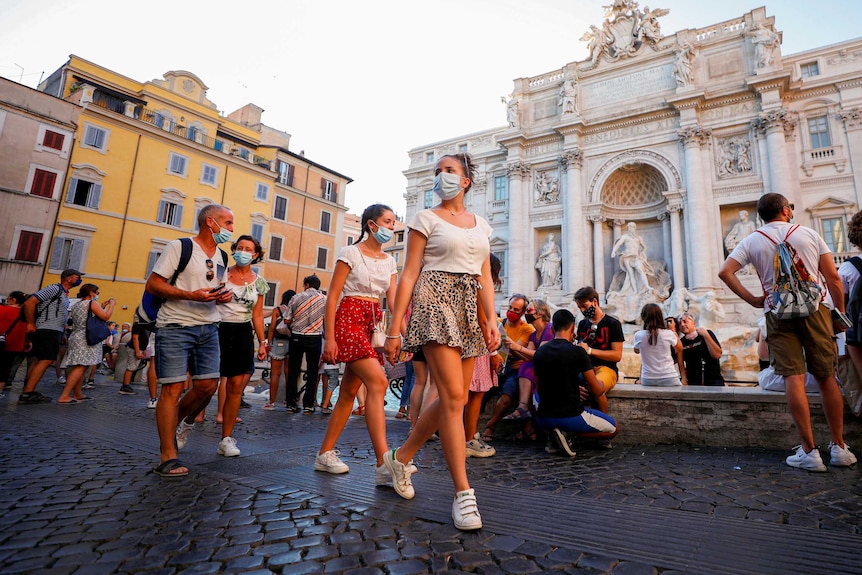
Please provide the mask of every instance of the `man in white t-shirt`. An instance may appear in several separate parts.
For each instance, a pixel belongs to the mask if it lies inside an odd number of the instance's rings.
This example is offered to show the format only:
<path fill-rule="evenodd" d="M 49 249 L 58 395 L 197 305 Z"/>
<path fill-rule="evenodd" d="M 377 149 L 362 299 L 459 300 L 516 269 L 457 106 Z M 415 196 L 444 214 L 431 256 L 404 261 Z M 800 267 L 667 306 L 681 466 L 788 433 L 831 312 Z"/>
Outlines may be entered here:
<path fill-rule="evenodd" d="M 188 470 L 177 458 L 177 450 L 184 446 L 196 416 L 209 401 L 218 386 L 220 355 L 218 331 L 219 314 L 215 304 L 230 301 L 231 292 L 223 290 L 226 273 L 226 259 L 217 244 L 230 241 L 233 228 L 233 213 L 222 205 L 210 205 L 203 208 L 198 215 L 199 234 L 192 239 L 191 258 L 172 286 L 169 281 L 178 268 L 182 251 L 181 239 L 168 243 L 147 281 L 146 291 L 165 300 L 159 311 L 156 324 L 156 371 L 161 390 L 161 398 L 156 407 L 156 418 L 160 441 L 161 463 L 153 470 L 162 477 L 178 477 L 188 475 Z M 183 384 L 189 374 L 192 379 L 192 388 L 182 395 Z"/>
<path fill-rule="evenodd" d="M 781 194 L 767 193 L 758 200 L 757 213 L 765 223 L 761 228 L 742 239 L 725 261 L 719 272 L 719 277 L 733 292 L 752 306 L 766 308 L 767 340 L 776 374 L 784 376 L 788 407 L 803 442 L 795 454 L 786 458 L 787 465 L 811 471 L 827 471 L 814 441 L 808 401 L 804 388 L 806 368 L 819 383 L 823 406 L 831 434 L 831 466 L 849 466 L 856 462 L 856 458 L 843 441 L 843 400 L 835 376 L 837 351 L 834 334 L 842 329 L 833 326 L 830 308 L 821 304 L 816 312 L 804 318 L 780 319 L 772 313 L 766 293 L 774 283 L 774 260 L 778 243 L 784 241 L 794 248 L 808 271 L 829 294 L 836 309 L 844 312 L 844 292 L 830 250 L 821 237 L 812 229 L 791 224 L 794 206 Z M 763 287 L 763 293 L 756 296 L 746 288 L 735 274 L 750 262 L 754 266 Z"/>

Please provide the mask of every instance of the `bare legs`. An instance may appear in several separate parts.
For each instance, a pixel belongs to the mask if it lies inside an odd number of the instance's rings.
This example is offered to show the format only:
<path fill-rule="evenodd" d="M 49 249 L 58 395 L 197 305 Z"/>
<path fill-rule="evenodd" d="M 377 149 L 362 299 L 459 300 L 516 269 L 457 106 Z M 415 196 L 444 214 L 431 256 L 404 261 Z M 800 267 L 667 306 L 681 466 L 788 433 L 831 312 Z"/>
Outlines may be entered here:
<path fill-rule="evenodd" d="M 177 452 L 175 439 L 178 423 L 182 418 L 188 423 L 189 418 L 193 419 L 205 406 L 215 392 L 218 382 L 217 378 L 209 379 L 193 380 L 190 390 L 182 395 L 184 381 L 161 385 L 161 396 L 156 408 L 156 419 L 160 442 L 161 462 L 177 458 Z"/>

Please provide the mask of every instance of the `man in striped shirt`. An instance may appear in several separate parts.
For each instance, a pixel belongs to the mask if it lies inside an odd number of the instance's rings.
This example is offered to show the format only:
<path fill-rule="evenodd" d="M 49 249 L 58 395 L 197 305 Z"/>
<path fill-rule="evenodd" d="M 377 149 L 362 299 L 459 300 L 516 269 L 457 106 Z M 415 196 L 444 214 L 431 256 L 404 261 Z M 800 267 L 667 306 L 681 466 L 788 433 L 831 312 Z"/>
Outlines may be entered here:
<path fill-rule="evenodd" d="M 301 410 L 297 405 L 298 380 L 301 372 L 302 358 L 306 359 L 306 387 L 303 399 L 303 414 L 314 414 L 318 379 L 318 375 L 321 352 L 326 297 L 320 290 L 320 279 L 313 274 L 304 278 L 304 291 L 294 296 L 288 304 L 287 311 L 284 316 L 284 322 L 290 326 L 291 333 L 289 348 L 286 397 L 285 404 L 289 413 L 297 413 Z"/>

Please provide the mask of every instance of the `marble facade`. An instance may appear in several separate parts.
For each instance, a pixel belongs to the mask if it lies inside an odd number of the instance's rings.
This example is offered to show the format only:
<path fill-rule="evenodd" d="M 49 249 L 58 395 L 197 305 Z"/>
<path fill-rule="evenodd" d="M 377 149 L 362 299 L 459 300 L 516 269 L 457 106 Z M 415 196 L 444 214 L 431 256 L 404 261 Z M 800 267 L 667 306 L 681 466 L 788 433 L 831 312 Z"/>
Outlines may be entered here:
<path fill-rule="evenodd" d="M 605 296 L 620 265 L 611 255 L 612 248 L 631 221 L 646 244 L 646 258 L 669 276 L 672 292 L 688 293 L 686 301 L 701 301 L 708 292 L 725 310 L 717 327 L 753 329 L 759 314 L 723 287 L 716 274 L 726 254 L 724 241 L 745 210 L 755 219 L 757 197 L 769 191 L 780 191 L 796 204 L 796 221 L 824 233 L 840 265 L 851 247 L 835 233 L 859 209 L 860 177 L 852 168 L 862 163 L 862 40 L 851 40 L 792 55 L 782 55 L 776 20 L 763 7 L 714 26 L 661 35 L 657 11 L 644 13 L 633 0 L 619 0 L 610 5 L 602 26 L 592 26 L 584 41 L 605 30 L 623 37 L 593 50 L 585 61 L 571 62 L 540 76 L 516 79 L 508 103 L 517 102 L 517 117 L 500 115 L 508 125 L 412 148 L 407 171 L 406 222 L 418 211 L 437 202 L 430 194 L 434 164 L 442 155 L 469 150 L 481 171 L 466 201 L 472 210 L 486 218 L 493 228 L 492 250 L 502 257 L 504 283 L 497 302 L 512 293 L 543 294 L 555 305 L 568 306 L 576 289 L 590 284 Z M 561 284 L 546 287 L 536 264 L 544 243 L 552 233 L 562 254 Z M 680 81 L 679 53 L 687 49 L 685 81 Z M 750 274 L 744 281 L 758 283 Z"/>

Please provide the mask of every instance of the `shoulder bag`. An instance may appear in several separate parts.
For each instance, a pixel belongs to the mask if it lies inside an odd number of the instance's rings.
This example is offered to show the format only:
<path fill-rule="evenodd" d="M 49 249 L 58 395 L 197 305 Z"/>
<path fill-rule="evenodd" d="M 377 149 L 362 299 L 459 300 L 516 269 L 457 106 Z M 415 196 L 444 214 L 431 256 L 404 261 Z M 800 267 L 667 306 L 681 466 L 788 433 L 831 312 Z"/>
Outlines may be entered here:
<path fill-rule="evenodd" d="M 97 317 L 92 311 L 93 300 L 88 303 L 88 311 L 85 329 L 86 341 L 89 346 L 93 346 L 102 342 L 111 334 L 111 332 L 105 321 Z"/>

